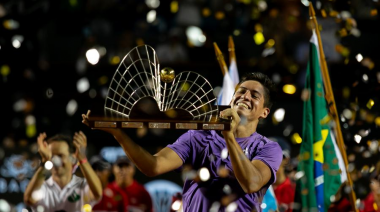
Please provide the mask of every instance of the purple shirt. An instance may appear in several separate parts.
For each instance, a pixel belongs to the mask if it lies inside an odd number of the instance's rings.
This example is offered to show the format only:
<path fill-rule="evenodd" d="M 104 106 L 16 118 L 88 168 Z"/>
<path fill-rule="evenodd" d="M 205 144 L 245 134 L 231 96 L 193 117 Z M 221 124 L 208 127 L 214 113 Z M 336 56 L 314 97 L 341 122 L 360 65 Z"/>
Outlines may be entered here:
<path fill-rule="evenodd" d="M 224 188 L 226 184 L 236 196 L 235 202 L 237 206 L 236 211 L 246 212 L 249 211 L 262 211 L 260 206 L 264 195 L 270 184 L 274 183 L 276 179 L 276 173 L 282 160 L 282 150 L 278 143 L 272 141 L 256 132 L 249 137 L 243 138 L 236 138 L 236 140 L 249 160 L 259 160 L 265 163 L 271 169 L 271 179 L 260 191 L 249 194 L 245 193 L 232 173 L 233 171 L 229 156 L 224 159 L 221 157 L 222 150 L 227 148 L 224 138 L 213 130 L 209 131 L 199 130 L 189 130 L 178 138 L 176 142 L 167 146 L 178 154 L 185 164 L 191 164 L 193 169 L 197 170 L 204 167 L 208 169 L 210 173 L 210 179 L 205 182 L 196 182 L 190 179 L 186 179 L 183 189 L 183 211 L 188 212 L 199 211 L 208 212 L 214 202 L 219 202 L 222 196 L 226 195 Z M 226 178 L 222 178 L 217 174 L 220 166 L 225 166 L 230 172 L 230 176 Z M 225 211 L 225 208 L 221 206 L 218 211 Z"/>

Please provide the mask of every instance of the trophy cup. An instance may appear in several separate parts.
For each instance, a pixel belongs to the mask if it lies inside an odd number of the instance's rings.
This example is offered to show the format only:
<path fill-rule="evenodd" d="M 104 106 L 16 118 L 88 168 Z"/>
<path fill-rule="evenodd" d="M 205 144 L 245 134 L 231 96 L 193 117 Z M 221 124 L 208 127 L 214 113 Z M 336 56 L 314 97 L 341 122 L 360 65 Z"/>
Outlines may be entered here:
<path fill-rule="evenodd" d="M 104 106 L 104 114 L 90 115 L 88 118 L 90 127 L 95 128 L 144 128 L 177 129 L 230 130 L 230 119 L 223 119 L 219 118 L 219 111 L 229 107 L 215 105 L 216 98 L 215 98 L 211 84 L 202 76 L 195 72 L 188 71 L 182 72 L 176 75 L 174 70 L 168 67 L 160 70 L 160 65 L 154 49 L 147 45 L 141 45 L 134 48 L 125 56 L 114 74 L 109 86 L 107 95 Z"/>

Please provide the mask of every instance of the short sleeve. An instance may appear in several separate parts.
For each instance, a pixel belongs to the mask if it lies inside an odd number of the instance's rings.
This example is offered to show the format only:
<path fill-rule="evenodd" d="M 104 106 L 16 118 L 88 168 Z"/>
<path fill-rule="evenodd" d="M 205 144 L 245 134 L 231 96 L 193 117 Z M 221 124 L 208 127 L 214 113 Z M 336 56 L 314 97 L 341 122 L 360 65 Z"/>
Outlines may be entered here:
<path fill-rule="evenodd" d="M 276 181 L 276 173 L 278 170 L 283 158 L 282 152 L 281 148 L 278 143 L 270 141 L 261 147 L 260 149 L 253 158 L 253 160 L 260 160 L 266 164 L 270 169 L 272 174 L 271 178 L 268 183 L 268 186 Z"/>
<path fill-rule="evenodd" d="M 192 147 L 190 146 L 192 145 L 190 141 L 191 139 L 192 133 L 191 131 L 187 131 L 187 132 L 181 135 L 173 144 L 169 144 L 167 147 L 171 149 L 176 152 L 183 162 L 184 163 L 189 159 L 191 152 Z"/>

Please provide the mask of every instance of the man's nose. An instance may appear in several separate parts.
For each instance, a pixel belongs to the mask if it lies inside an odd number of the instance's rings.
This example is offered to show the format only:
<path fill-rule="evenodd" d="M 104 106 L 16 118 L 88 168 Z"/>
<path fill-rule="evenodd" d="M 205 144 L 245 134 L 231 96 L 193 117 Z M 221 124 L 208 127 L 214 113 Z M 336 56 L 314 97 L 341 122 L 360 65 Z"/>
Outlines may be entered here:
<path fill-rule="evenodd" d="M 250 91 L 248 90 L 240 97 L 244 99 L 250 100 L 251 96 Z"/>

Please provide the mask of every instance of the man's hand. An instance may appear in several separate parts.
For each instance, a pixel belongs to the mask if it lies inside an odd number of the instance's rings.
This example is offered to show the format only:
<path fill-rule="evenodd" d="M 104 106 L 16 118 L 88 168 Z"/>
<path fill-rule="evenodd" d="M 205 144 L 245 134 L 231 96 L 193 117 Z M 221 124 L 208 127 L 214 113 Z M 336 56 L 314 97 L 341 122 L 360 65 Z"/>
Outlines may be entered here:
<path fill-rule="evenodd" d="M 38 149 L 39 154 L 41 155 L 42 161 L 42 162 L 46 162 L 46 161 L 50 160 L 52 155 L 47 143 L 45 140 L 47 136 L 45 132 L 44 133 L 40 133 L 37 139 Z"/>
<path fill-rule="evenodd" d="M 120 133 L 120 129 L 116 128 L 95 128 L 98 129 L 104 131 L 111 134 L 115 136 L 118 133 Z M 82 123 L 88 126 L 89 127 L 90 127 L 89 123 L 89 119 L 88 118 L 91 112 L 89 109 L 87 112 L 87 114 L 82 114 Z M 94 129 L 94 128 L 90 128 L 93 129 Z"/>
<path fill-rule="evenodd" d="M 74 135 L 73 139 L 73 143 L 76 148 L 76 153 L 75 153 L 78 160 L 82 160 L 82 159 L 86 158 L 86 151 L 87 143 L 87 139 L 85 135 L 82 131 L 79 131 L 79 133 L 76 132 Z"/>
<path fill-rule="evenodd" d="M 229 131 L 222 131 L 223 136 L 225 136 L 229 133 L 235 134 L 234 133 L 241 120 L 235 109 L 231 108 L 229 108 L 220 112 L 220 117 L 225 119 L 230 118 L 231 118 L 231 126 Z"/>

